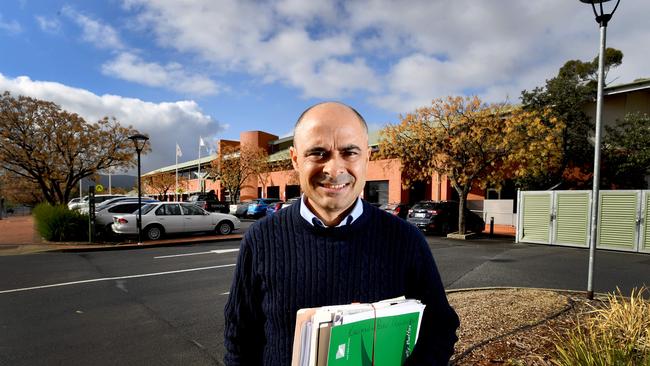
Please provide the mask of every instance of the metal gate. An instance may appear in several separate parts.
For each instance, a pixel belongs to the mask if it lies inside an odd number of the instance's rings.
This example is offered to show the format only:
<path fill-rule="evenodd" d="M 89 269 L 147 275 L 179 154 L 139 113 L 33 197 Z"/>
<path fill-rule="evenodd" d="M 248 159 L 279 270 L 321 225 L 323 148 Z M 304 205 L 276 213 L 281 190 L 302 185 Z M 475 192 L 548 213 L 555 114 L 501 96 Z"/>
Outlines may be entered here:
<path fill-rule="evenodd" d="M 591 230 L 590 214 L 591 208 L 591 191 L 528 191 L 519 193 L 518 206 L 517 241 L 522 242 L 582 247 L 588 247 Z M 597 241 L 597 248 L 650 253 L 650 191 L 630 190 L 602 190 L 599 196 L 599 207 Z"/>

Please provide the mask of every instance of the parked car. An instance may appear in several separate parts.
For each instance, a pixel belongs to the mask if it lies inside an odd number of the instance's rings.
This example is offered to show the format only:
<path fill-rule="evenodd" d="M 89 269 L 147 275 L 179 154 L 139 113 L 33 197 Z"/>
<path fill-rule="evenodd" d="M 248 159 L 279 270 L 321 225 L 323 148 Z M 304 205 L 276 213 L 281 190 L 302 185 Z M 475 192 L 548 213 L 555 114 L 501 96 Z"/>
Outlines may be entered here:
<path fill-rule="evenodd" d="M 71 210 L 79 210 L 85 207 L 87 212 L 89 204 L 89 196 L 84 196 L 82 200 L 80 202 L 74 203 L 68 206 Z M 95 205 L 96 205 L 106 200 L 119 197 L 126 197 L 123 195 L 112 195 L 106 194 L 104 195 L 95 195 Z"/>
<path fill-rule="evenodd" d="M 269 216 L 274 214 L 281 209 L 282 209 L 283 205 L 286 202 L 280 201 L 278 202 L 272 203 L 267 206 L 266 215 Z"/>
<path fill-rule="evenodd" d="M 380 209 L 384 210 L 394 215 L 406 220 L 408 215 L 409 207 L 409 205 L 405 203 L 389 203 L 380 206 Z"/>
<path fill-rule="evenodd" d="M 162 238 L 165 234 L 199 232 L 213 232 L 223 235 L 229 234 L 233 231 L 241 228 L 240 220 L 232 215 L 220 213 L 211 213 L 191 203 L 161 202 L 147 204 L 140 209 L 142 217 L 142 232 L 147 240 L 156 240 Z M 137 219 L 138 211 L 131 214 L 113 215 L 112 231 L 118 234 L 132 235 L 137 234 Z"/>
<path fill-rule="evenodd" d="M 96 204 L 95 209 L 96 213 L 101 210 L 107 207 L 117 203 L 124 202 L 138 202 L 138 196 L 120 196 L 122 197 L 117 197 L 105 200 Z M 80 212 L 87 214 L 89 210 L 88 205 L 79 209 Z M 140 198 L 143 201 L 152 201 L 154 202 L 158 200 L 151 198 L 144 196 Z"/>
<path fill-rule="evenodd" d="M 286 202 L 283 203 L 281 208 L 285 208 L 288 207 L 297 202 L 299 202 L 300 198 L 300 197 L 289 198 Z"/>
<path fill-rule="evenodd" d="M 265 216 L 268 205 L 282 201 L 276 198 L 260 198 L 253 201 L 248 207 L 246 215 L 248 217 L 257 218 Z"/>
<path fill-rule="evenodd" d="M 408 212 L 407 221 L 415 225 L 422 230 L 426 232 L 435 232 L 443 235 L 458 230 L 458 202 L 452 201 L 422 201 L 415 204 Z M 474 232 L 481 232 L 485 229 L 485 224 L 482 218 L 469 210 L 465 210 L 466 226 L 466 230 Z"/>
<path fill-rule="evenodd" d="M 229 207 L 229 203 L 224 201 L 219 201 L 215 195 L 209 194 L 197 194 L 189 197 L 187 202 L 193 203 L 206 210 L 210 212 L 214 212 L 229 213 L 230 209 Z"/>
<path fill-rule="evenodd" d="M 95 228 L 96 232 L 108 233 L 108 234 L 112 233 L 113 216 L 120 214 L 128 214 L 132 213 L 138 209 L 138 204 L 137 199 L 134 201 L 122 201 L 107 205 L 104 206 L 98 209 L 95 214 Z M 143 206 L 150 203 L 158 202 L 157 200 L 143 199 L 142 204 Z"/>
<path fill-rule="evenodd" d="M 248 210 L 248 206 L 253 202 L 251 201 L 245 201 L 247 202 L 242 202 L 238 204 L 234 215 L 237 217 L 241 218 L 245 217 Z"/>
<path fill-rule="evenodd" d="M 72 210 L 74 206 L 82 202 L 82 198 L 78 197 L 70 200 L 67 204 L 68 208 Z"/>

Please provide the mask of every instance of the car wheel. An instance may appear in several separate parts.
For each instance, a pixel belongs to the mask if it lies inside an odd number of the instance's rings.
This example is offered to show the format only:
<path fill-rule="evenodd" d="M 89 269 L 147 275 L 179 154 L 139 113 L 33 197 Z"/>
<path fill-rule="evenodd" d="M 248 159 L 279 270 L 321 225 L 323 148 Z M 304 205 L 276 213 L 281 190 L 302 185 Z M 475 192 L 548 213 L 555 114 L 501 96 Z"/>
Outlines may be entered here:
<path fill-rule="evenodd" d="M 156 240 L 160 239 L 163 235 L 163 231 L 162 227 L 156 225 L 148 227 L 145 231 L 145 235 L 148 240 Z"/>
<path fill-rule="evenodd" d="M 441 233 L 441 235 L 446 236 L 450 231 L 449 227 L 449 223 L 448 222 L 444 222 L 442 226 L 440 231 Z"/>
<path fill-rule="evenodd" d="M 226 221 L 223 221 L 218 224 L 216 228 L 216 233 L 222 235 L 226 235 L 230 234 L 233 230 L 233 226 L 230 222 Z"/>

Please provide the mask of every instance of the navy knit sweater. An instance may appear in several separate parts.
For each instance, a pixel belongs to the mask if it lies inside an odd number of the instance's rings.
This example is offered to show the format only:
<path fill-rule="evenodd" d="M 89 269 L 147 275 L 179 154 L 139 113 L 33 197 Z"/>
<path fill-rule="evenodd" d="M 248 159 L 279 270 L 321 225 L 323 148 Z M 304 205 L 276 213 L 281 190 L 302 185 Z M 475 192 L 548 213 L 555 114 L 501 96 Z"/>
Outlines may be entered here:
<path fill-rule="evenodd" d="M 370 205 L 364 201 L 363 214 L 350 225 L 334 228 L 313 226 L 301 217 L 297 203 L 251 226 L 242 241 L 237 265 L 229 299 L 225 309 L 225 364 L 230 365 L 290 365 L 296 314 L 298 309 L 356 302 L 373 302 L 402 295 L 421 300 L 426 306 L 417 345 L 406 364 L 413 365 L 446 365 L 453 352 L 459 319 L 448 303 L 438 271 L 427 243 L 418 229 L 402 220 Z"/>

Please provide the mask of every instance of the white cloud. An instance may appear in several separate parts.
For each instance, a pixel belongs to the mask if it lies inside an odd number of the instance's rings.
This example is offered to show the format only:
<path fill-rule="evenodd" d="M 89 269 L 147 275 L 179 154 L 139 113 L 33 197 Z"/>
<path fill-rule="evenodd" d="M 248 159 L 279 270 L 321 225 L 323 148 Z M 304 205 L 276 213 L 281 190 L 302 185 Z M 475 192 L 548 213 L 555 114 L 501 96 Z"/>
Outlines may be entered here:
<path fill-rule="evenodd" d="M 90 43 L 99 48 L 117 50 L 124 48 L 124 46 L 117 31 L 112 27 L 77 11 L 73 8 L 68 6 L 62 7 L 62 13 L 82 28 L 82 39 L 85 41 Z"/>
<path fill-rule="evenodd" d="M 391 0 L 317 1 L 280 0 L 275 2 L 212 0 L 196 0 L 188 4 L 172 0 L 124 0 L 125 10 L 133 12 L 139 26 L 155 34 L 158 45 L 198 57 L 214 65 L 221 72 L 244 72 L 258 77 L 265 82 L 280 82 L 300 90 L 304 97 L 335 98 L 360 92 L 375 104 L 392 112 L 403 113 L 432 99 L 450 94 L 476 93 L 489 101 L 503 101 L 507 96 L 516 103 L 521 90 L 544 84 L 544 79 L 552 77 L 563 63 L 570 59 L 591 59 L 597 53 L 598 31 L 590 7 L 577 1 L 556 0 L 536 1 L 505 0 L 497 2 L 468 0 L 413 0 L 408 2 Z M 626 56 L 619 71 L 623 83 L 648 73 L 644 63 L 650 56 L 646 41 L 650 35 L 644 18 L 650 11 L 650 1 L 622 2 L 609 27 L 608 45 L 620 48 Z"/>
<path fill-rule="evenodd" d="M 175 145 L 177 141 L 185 153 L 183 158 L 187 160 L 196 159 L 189 152 L 194 150 L 198 152 L 198 139 L 199 135 L 210 141 L 226 127 L 219 123 L 210 116 L 203 113 L 198 104 L 191 100 L 156 103 L 148 102 L 138 99 L 106 94 L 101 96 L 84 89 L 76 88 L 53 82 L 31 80 L 29 77 L 23 76 L 12 79 L 0 74 L 0 91 L 8 90 L 15 96 L 24 95 L 57 103 L 65 110 L 77 113 L 82 116 L 89 122 L 94 122 L 106 116 L 114 116 L 122 125 L 131 125 L 140 131 L 149 135 L 153 152 L 143 157 L 143 170 L 147 171 L 174 164 L 175 158 Z"/>
<path fill-rule="evenodd" d="M 10 34 L 17 34 L 22 32 L 22 28 L 20 24 L 15 20 L 7 21 L 3 20 L 3 16 L 0 12 L 0 31 L 4 31 Z"/>
<path fill-rule="evenodd" d="M 60 32 L 61 26 L 59 20 L 55 18 L 51 18 L 43 16 L 35 16 L 37 23 L 42 31 L 49 33 L 56 33 Z"/>
<path fill-rule="evenodd" d="M 128 52 L 122 52 L 114 59 L 102 65 L 102 72 L 107 75 L 153 87 L 164 87 L 168 89 L 199 95 L 206 95 L 215 94 L 219 91 L 217 84 L 207 77 L 199 75 L 187 73 L 179 63 L 170 63 L 166 65 L 161 65 L 157 63 L 143 61 L 140 57 Z"/>

